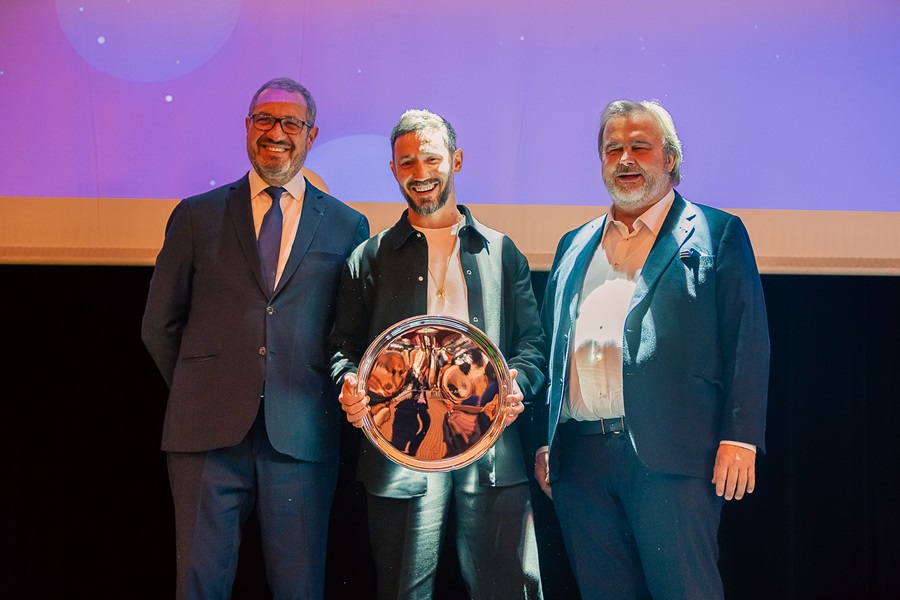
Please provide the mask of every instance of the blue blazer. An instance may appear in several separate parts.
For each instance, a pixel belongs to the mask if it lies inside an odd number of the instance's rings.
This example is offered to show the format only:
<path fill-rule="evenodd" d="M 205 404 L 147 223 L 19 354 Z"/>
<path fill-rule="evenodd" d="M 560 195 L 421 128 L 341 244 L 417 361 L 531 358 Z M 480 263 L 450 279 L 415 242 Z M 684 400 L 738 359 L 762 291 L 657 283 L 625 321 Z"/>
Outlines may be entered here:
<path fill-rule="evenodd" d="M 769 362 L 769 339 L 763 292 L 748 234 L 739 218 L 717 209 L 690 203 L 677 195 L 640 274 L 623 331 L 624 402 L 628 431 L 638 456 L 652 471 L 710 478 L 720 440 L 747 442 L 764 451 Z M 553 445 L 563 399 L 568 392 L 570 344 L 580 304 L 581 289 L 590 259 L 599 245 L 605 222 L 604 215 L 566 234 L 559 243 L 543 301 L 542 322 L 551 344 L 546 401 L 536 407 L 537 446 L 550 444 L 551 478 L 560 459 Z"/>
<path fill-rule="evenodd" d="M 272 445 L 281 452 L 303 461 L 337 463 L 341 412 L 330 376 L 324 343 L 334 320 L 335 298 L 343 265 L 350 252 L 370 235 L 366 217 L 308 183 L 295 240 L 278 286 L 271 295 L 266 291 L 256 240 L 247 175 L 239 181 L 181 201 L 170 216 L 162 249 L 158 255 L 143 320 L 142 337 L 170 389 L 162 440 L 163 451 L 198 452 L 237 445 L 245 437 L 256 417 L 265 383 L 266 427 Z"/>

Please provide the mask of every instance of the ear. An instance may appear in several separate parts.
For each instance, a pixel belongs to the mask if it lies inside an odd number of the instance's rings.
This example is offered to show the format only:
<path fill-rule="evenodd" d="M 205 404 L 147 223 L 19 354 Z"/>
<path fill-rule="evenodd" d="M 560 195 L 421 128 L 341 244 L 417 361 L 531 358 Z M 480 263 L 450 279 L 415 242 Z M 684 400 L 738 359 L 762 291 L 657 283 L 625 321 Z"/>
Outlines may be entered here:
<path fill-rule="evenodd" d="M 312 146 L 314 141 L 317 136 L 319 130 L 316 125 L 309 130 L 308 134 L 307 147 L 307 152 Z"/>
<path fill-rule="evenodd" d="M 454 153 L 452 159 L 453 174 L 459 173 L 461 169 L 463 161 L 463 153 L 462 149 L 458 148 Z"/>
<path fill-rule="evenodd" d="M 668 172 L 670 173 L 674 170 L 676 162 L 676 157 L 673 155 L 669 155 L 667 156 L 668 168 Z"/>

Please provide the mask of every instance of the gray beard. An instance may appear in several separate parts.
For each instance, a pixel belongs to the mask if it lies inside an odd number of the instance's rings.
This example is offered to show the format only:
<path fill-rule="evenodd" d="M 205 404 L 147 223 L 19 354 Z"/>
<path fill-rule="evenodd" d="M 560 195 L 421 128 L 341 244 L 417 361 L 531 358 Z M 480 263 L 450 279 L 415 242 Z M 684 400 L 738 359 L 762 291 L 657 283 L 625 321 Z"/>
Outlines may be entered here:
<path fill-rule="evenodd" d="M 294 170 L 293 167 L 287 171 L 276 169 L 272 169 L 260 168 L 256 169 L 261 178 L 268 184 L 274 186 L 282 186 L 292 180 L 301 169 Z"/>
<path fill-rule="evenodd" d="M 615 181 L 609 182 L 604 178 L 605 183 L 609 194 L 614 204 L 624 210 L 631 212 L 641 211 L 645 210 L 651 206 L 663 196 L 667 181 L 646 181 L 645 185 L 638 190 L 631 192 L 622 192 L 615 185 Z"/>
<path fill-rule="evenodd" d="M 624 194 L 615 189 L 608 189 L 610 196 L 614 204 L 624 210 L 631 212 L 647 208 L 654 203 L 650 198 L 650 190 L 640 190 L 634 193 Z"/>

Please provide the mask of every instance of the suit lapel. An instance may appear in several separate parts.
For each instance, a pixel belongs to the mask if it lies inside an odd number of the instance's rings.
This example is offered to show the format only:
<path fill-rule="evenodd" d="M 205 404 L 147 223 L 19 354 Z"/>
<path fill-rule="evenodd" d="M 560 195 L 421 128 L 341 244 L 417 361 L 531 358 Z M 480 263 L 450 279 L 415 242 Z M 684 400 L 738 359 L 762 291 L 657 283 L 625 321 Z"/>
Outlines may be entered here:
<path fill-rule="evenodd" d="M 326 211 L 323 193 L 312 186 L 307 181 L 304 197 L 303 204 L 295 238 L 283 272 L 275 291 L 276 294 L 287 282 L 291 278 L 307 252 Z"/>
<path fill-rule="evenodd" d="M 237 237 L 245 258 L 261 289 L 266 293 L 266 288 L 258 249 L 252 210 L 249 181 L 248 175 L 243 177 L 232 186 L 231 192 L 226 199 L 227 208 L 233 224 Z"/>
<path fill-rule="evenodd" d="M 568 274 L 566 280 L 557 288 L 559 296 L 556 300 L 556 305 L 562 308 L 567 318 L 572 322 L 577 318 L 577 309 L 580 304 L 580 296 L 587 269 L 593 255 L 600 242 L 606 220 L 606 215 L 592 220 L 576 233 L 569 248 L 561 259 L 559 267 L 556 272 Z"/>
<path fill-rule="evenodd" d="M 693 222 L 696 216 L 696 210 L 676 192 L 674 201 L 660 230 L 656 240 L 642 268 L 630 306 L 629 312 L 643 300 L 656 283 L 663 272 L 679 253 L 681 247 L 691 236 L 694 230 Z"/>

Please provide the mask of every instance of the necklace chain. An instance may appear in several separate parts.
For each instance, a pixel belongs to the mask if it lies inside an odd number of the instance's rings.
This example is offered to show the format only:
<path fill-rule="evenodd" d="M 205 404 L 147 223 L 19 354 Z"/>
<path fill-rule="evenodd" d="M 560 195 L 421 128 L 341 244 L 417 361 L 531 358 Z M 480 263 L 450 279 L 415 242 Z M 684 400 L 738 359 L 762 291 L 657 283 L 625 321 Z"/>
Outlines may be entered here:
<path fill-rule="evenodd" d="M 456 227 L 454 244 L 448 256 L 442 280 L 439 284 L 429 265 L 427 268 L 429 274 L 434 282 L 436 289 L 436 298 L 445 298 L 445 286 L 450 265 L 453 257 L 457 252 L 459 241 L 459 224 L 464 220 L 464 216 L 461 212 L 455 226 Z"/>
<path fill-rule="evenodd" d="M 452 251 L 448 258 L 443 278 L 439 284 L 429 265 L 428 272 L 435 284 L 436 288 L 436 297 L 441 298 L 445 297 L 444 285 L 445 285 L 450 264 L 454 253 Z"/>

